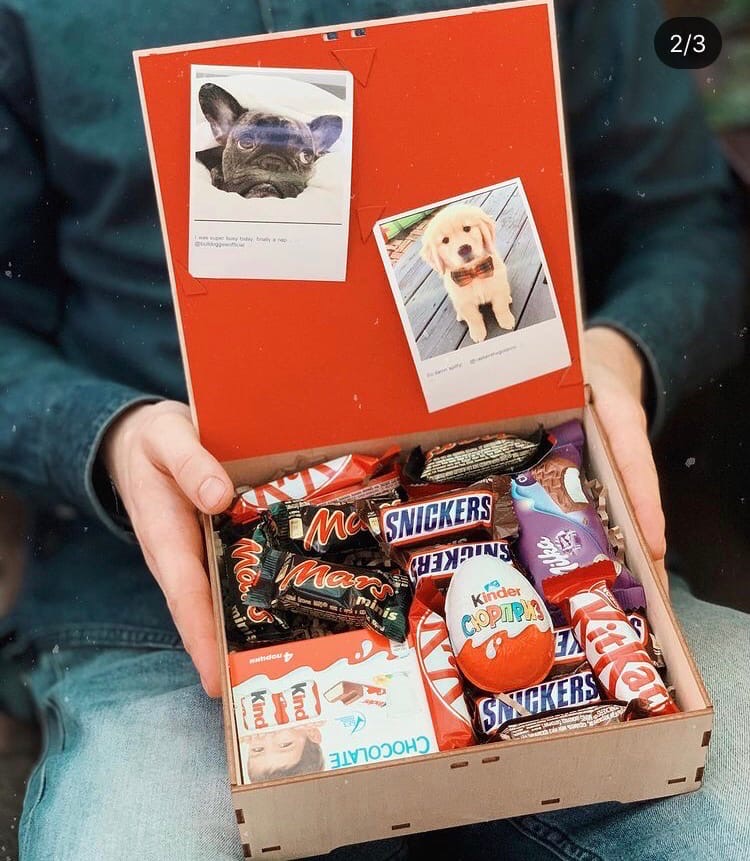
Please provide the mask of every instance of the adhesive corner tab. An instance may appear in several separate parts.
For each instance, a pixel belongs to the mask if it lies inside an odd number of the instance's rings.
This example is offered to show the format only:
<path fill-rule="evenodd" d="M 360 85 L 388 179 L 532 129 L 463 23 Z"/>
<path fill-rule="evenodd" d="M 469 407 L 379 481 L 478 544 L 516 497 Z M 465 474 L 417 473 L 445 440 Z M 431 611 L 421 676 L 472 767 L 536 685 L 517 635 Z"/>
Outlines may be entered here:
<path fill-rule="evenodd" d="M 188 296 L 203 295 L 207 294 L 208 290 L 201 280 L 191 275 L 186 267 L 175 260 L 173 261 L 175 280 L 178 288 L 183 294 Z"/>
<path fill-rule="evenodd" d="M 334 50 L 331 52 L 342 68 L 352 73 L 355 79 L 363 86 L 367 86 L 376 53 L 376 48 L 348 48 L 344 49 Z"/>
<path fill-rule="evenodd" d="M 366 242 L 372 234 L 374 225 L 381 216 L 385 208 L 385 204 L 376 205 L 362 206 L 357 209 L 357 216 L 362 242 Z"/>

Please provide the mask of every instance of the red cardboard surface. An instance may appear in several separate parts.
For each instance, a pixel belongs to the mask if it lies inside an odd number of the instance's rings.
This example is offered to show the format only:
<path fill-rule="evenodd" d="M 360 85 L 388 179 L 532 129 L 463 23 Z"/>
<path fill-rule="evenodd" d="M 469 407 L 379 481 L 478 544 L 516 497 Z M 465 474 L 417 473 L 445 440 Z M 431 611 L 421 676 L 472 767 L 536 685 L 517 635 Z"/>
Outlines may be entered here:
<path fill-rule="evenodd" d="M 549 4 L 535 1 L 365 24 L 365 36 L 353 39 L 350 26 L 335 28 L 340 38 L 327 42 L 319 30 L 136 53 L 136 57 L 193 405 L 202 441 L 221 461 L 573 408 L 583 404 L 571 219 L 565 184 L 562 135 Z M 187 270 L 190 137 L 190 64 L 323 69 L 348 68 L 355 75 L 352 201 L 347 276 L 345 283 L 196 279 Z M 573 360 L 570 368 L 429 414 L 371 229 L 377 219 L 518 176 L 522 179 L 549 266 Z"/>

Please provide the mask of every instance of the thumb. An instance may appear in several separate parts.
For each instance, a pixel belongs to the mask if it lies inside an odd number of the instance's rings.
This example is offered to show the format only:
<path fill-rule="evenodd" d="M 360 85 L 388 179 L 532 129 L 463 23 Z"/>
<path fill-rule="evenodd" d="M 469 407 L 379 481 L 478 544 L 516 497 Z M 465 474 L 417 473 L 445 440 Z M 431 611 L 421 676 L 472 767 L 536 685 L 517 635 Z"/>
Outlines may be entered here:
<path fill-rule="evenodd" d="M 233 485 L 228 475 L 216 458 L 203 448 L 198 439 L 196 431 L 190 420 L 180 414 L 165 414 L 160 421 L 158 433 L 150 434 L 147 445 L 148 454 L 158 467 L 172 476 L 182 491 L 198 509 L 207 514 L 219 513 L 228 507 L 234 495 Z"/>

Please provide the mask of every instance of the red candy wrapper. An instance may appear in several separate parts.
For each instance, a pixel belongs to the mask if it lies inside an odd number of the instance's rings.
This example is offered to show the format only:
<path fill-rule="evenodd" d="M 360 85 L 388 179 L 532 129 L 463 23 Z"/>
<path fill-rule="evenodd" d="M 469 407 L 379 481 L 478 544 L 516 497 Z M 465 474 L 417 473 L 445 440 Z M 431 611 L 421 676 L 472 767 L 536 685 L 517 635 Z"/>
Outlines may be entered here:
<path fill-rule="evenodd" d="M 614 564 L 608 559 L 560 576 L 548 577 L 543 583 L 545 598 L 562 609 L 599 683 L 611 698 L 626 702 L 637 701 L 641 711 L 650 716 L 673 714 L 679 711 L 634 628 L 610 591 L 617 576 Z"/>
<path fill-rule="evenodd" d="M 471 722 L 464 697 L 463 683 L 458 671 L 455 656 L 451 647 L 444 617 L 444 597 L 432 582 L 425 581 L 420 584 L 411 606 L 409 617 L 410 636 L 416 644 L 417 655 L 439 749 L 444 750 L 466 747 L 475 743 Z"/>
<path fill-rule="evenodd" d="M 257 519 L 259 511 L 267 509 L 272 503 L 294 500 L 315 500 L 324 497 L 328 500 L 337 492 L 360 485 L 390 468 L 399 453 L 398 447 L 391 447 L 381 458 L 355 454 L 346 455 L 310 467 L 299 472 L 289 474 L 269 483 L 244 491 L 235 501 L 228 512 L 233 523 L 247 523 Z"/>

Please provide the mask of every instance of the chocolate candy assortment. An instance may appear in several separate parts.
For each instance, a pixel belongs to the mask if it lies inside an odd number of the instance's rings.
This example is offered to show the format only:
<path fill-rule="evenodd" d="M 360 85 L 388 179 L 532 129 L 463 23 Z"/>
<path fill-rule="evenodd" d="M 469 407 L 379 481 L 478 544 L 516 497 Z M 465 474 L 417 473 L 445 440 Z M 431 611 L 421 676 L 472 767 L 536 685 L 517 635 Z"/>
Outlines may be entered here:
<path fill-rule="evenodd" d="M 440 749 L 471 744 L 473 739 L 482 742 L 534 737 L 677 711 L 663 677 L 664 665 L 647 623 L 645 594 L 613 544 L 583 471 L 584 434 L 580 422 L 573 421 L 526 437 L 496 434 L 409 453 L 400 468 L 396 449 L 379 458 L 350 454 L 241 492 L 228 511 L 214 520 L 229 650 L 241 651 L 360 629 L 392 641 L 393 648 L 416 649 L 425 687 L 442 705 L 433 715 L 467 716 L 444 746 L 437 723 L 434 728 Z M 343 678 L 323 692 L 340 706 L 359 703 L 385 708 L 384 694 Z M 443 667 L 429 684 L 429 656 L 437 644 L 451 671 Z M 267 704 L 260 691 L 251 707 L 265 713 Z"/>

